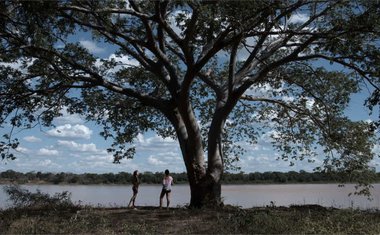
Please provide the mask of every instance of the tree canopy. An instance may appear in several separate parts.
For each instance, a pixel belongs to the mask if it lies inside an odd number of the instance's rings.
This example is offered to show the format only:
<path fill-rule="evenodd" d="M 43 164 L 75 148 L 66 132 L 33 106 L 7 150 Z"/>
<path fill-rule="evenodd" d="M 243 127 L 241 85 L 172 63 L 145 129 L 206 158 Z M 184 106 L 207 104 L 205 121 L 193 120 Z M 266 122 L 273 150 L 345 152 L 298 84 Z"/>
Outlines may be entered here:
<path fill-rule="evenodd" d="M 121 1 L 115 0 L 99 1 L 1 1 L 0 6 L 0 97 L 0 124 L 8 122 L 15 127 L 30 128 L 37 124 L 50 126 L 55 117 L 60 116 L 64 107 L 71 113 L 78 113 L 102 126 L 101 135 L 115 142 L 108 150 L 114 153 L 115 162 L 134 155 L 135 149 L 131 145 L 137 134 L 152 130 L 162 136 L 178 139 L 191 187 L 191 205 L 200 206 L 205 198 L 218 200 L 220 196 L 220 181 L 223 170 L 237 160 L 244 150 L 238 143 L 244 141 L 254 145 L 261 133 L 271 133 L 273 144 L 282 154 L 282 160 L 312 159 L 323 152 L 324 162 L 320 169 L 346 172 L 365 171 L 373 158 L 374 128 L 370 122 L 352 122 L 343 114 L 352 93 L 359 92 L 361 84 L 368 84 L 374 92 L 368 101 L 370 107 L 378 104 L 379 65 L 379 14 L 380 4 L 376 1 L 353 0 L 221 1 Z M 114 47 L 115 53 L 107 58 L 101 58 L 73 39 L 78 32 L 86 32 L 93 40 Z M 0 148 L 3 158 L 14 158 L 9 149 L 17 147 L 17 140 L 13 140 L 11 135 L 5 135 Z M 324 66 L 327 61 L 335 66 Z"/>

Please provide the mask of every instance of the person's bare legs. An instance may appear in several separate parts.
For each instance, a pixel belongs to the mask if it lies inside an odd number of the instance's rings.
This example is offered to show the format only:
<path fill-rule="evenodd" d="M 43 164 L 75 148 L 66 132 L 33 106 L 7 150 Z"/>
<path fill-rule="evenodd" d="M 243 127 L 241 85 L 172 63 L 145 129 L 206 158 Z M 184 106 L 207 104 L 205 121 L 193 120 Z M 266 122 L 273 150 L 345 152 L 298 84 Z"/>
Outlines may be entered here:
<path fill-rule="evenodd" d="M 162 191 L 160 195 L 160 205 L 159 207 L 161 210 L 162 206 L 163 198 L 165 194 L 163 191 Z"/>
<path fill-rule="evenodd" d="M 167 210 L 169 208 L 170 202 L 170 197 L 171 193 L 169 192 L 166 193 L 167 205 Z"/>
<path fill-rule="evenodd" d="M 137 193 L 134 193 L 129 202 L 128 207 L 131 207 L 131 203 L 133 208 L 135 207 L 135 200 L 137 196 Z"/>

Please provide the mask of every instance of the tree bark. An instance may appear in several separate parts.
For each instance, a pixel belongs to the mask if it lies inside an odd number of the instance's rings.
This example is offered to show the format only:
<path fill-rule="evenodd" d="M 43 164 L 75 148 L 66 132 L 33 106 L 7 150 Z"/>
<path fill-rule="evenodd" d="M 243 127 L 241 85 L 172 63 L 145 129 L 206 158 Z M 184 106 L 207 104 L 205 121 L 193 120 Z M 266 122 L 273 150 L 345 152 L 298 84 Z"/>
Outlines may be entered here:
<path fill-rule="evenodd" d="M 211 207 L 217 207 L 221 205 L 221 184 L 220 180 L 216 181 L 210 174 L 207 174 L 197 182 L 192 179 L 189 179 L 191 194 L 190 207 L 192 208 Z"/>
<path fill-rule="evenodd" d="M 208 165 L 206 166 L 204 158 L 204 150 L 202 144 L 202 137 L 199 130 L 189 129 L 198 125 L 196 122 L 191 125 L 186 125 L 184 120 L 179 112 L 175 112 L 174 118 L 171 119 L 176 129 L 176 131 L 186 168 L 191 192 L 190 207 L 197 208 L 208 206 L 216 207 L 221 205 L 221 178 L 223 170 L 221 146 L 220 144 L 221 125 L 214 125 L 215 131 L 210 132 L 209 136 L 212 140 L 209 139 Z M 190 131 L 193 134 L 189 134 Z"/>
<path fill-rule="evenodd" d="M 204 161 L 200 162 L 194 161 L 194 159 L 200 159 L 200 156 L 191 156 L 200 151 L 196 149 L 187 149 L 185 156 L 184 154 L 185 163 L 187 170 L 187 174 L 191 193 L 190 206 L 194 208 L 198 208 L 206 206 L 216 206 L 220 205 L 221 199 L 221 181 L 220 181 L 222 170 L 216 171 L 211 172 L 205 165 Z"/>

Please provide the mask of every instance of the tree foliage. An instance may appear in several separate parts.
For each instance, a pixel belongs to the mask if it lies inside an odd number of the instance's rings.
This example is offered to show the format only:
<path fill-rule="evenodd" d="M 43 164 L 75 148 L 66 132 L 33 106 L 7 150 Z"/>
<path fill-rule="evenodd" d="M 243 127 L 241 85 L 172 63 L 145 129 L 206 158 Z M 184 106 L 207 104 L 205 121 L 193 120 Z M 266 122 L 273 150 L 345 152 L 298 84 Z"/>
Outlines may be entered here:
<path fill-rule="evenodd" d="M 54 117 L 60 116 L 64 107 L 71 113 L 78 113 L 103 126 L 102 136 L 115 140 L 109 151 L 114 153 L 116 163 L 134 154 L 133 141 L 137 134 L 152 130 L 164 137 L 178 138 L 192 191 L 192 198 L 212 188 L 217 196 L 220 192 L 211 185 L 220 185 L 221 173 L 243 154 L 242 142 L 255 143 L 262 133 L 272 133 L 273 145 L 282 152 L 282 158 L 291 162 L 297 159 L 314 159 L 321 145 L 326 158 L 320 169 L 348 172 L 366 171 L 373 156 L 372 150 L 374 129 L 370 123 L 352 121 L 343 115 L 352 93 L 358 92 L 362 83 L 371 85 L 374 92 L 368 101 L 369 106 L 378 105 L 379 61 L 379 1 L 346 0 L 228 1 L 82 1 L 1 1 L 0 58 L 2 63 L 0 69 L 1 123 L 10 122 L 11 126 L 29 128 L 37 123 L 50 126 Z M 73 39 L 77 32 L 84 32 L 95 41 L 115 49 L 114 54 L 108 58 L 98 56 Z M 5 153 L 18 145 L 7 141 L 2 142 L 0 150 Z M 335 66 L 323 66 L 326 61 Z"/>

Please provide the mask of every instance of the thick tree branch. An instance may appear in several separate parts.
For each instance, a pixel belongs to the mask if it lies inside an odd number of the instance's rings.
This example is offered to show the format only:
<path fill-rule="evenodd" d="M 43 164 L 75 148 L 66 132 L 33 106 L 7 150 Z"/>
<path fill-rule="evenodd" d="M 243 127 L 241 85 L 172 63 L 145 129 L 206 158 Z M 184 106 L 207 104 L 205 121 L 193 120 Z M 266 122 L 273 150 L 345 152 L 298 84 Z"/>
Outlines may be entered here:
<path fill-rule="evenodd" d="M 233 90 L 234 83 L 235 77 L 236 63 L 237 57 L 237 53 L 239 46 L 239 45 L 241 41 L 241 37 L 240 39 L 235 41 L 233 45 L 231 50 L 229 66 L 228 73 L 228 95 L 232 94 Z"/>
<path fill-rule="evenodd" d="M 166 16 L 165 15 L 161 13 L 166 11 L 167 3 L 167 1 L 162 1 L 164 2 L 158 1 L 156 2 L 157 6 L 156 15 L 155 15 L 157 19 L 156 19 L 160 27 L 162 27 L 167 33 L 170 38 L 176 43 L 181 46 L 183 45 L 182 39 L 177 35 L 173 29 L 169 26 L 164 18 L 162 18 Z"/>
<path fill-rule="evenodd" d="M 69 10 L 70 11 L 74 11 L 89 14 L 96 12 L 94 13 L 107 13 L 124 14 L 138 17 L 139 18 L 149 19 L 152 17 L 148 15 L 140 12 L 139 12 L 129 9 L 111 8 L 107 8 L 99 9 L 94 11 L 83 7 L 72 5 L 66 5 L 58 8 L 61 10 L 65 10 L 65 11 Z"/>

